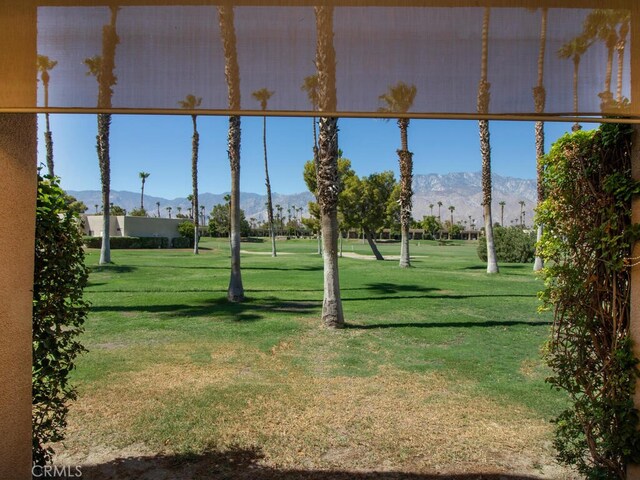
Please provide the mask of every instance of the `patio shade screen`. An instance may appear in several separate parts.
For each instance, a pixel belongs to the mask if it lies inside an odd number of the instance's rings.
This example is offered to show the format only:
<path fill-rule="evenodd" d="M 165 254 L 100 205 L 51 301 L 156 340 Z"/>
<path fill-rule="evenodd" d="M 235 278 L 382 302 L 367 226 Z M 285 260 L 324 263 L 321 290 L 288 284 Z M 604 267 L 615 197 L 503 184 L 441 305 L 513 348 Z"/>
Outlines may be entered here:
<path fill-rule="evenodd" d="M 329 114 L 340 116 L 399 116 L 447 118 L 494 118 L 563 119 L 621 115 L 633 120 L 640 119 L 640 100 L 637 93 L 638 19 L 632 1 L 599 2 L 608 9 L 598 9 L 592 1 L 426 1 L 366 2 L 368 1 L 331 2 L 335 67 L 329 74 L 335 81 L 336 98 L 329 102 Z M 266 106 L 269 115 L 315 115 L 319 108 L 314 93 L 317 27 L 313 2 L 214 2 L 145 1 L 102 4 L 87 1 L 67 2 L 14 0 L 0 10 L 3 43 L 0 66 L 0 111 L 188 113 L 196 111 L 200 114 L 262 114 L 263 104 L 251 94 L 263 88 L 273 93 Z M 201 102 L 183 102 L 189 94 Z M 240 94 L 230 101 L 230 89 Z M 238 74 L 225 76 L 225 68 Z"/>

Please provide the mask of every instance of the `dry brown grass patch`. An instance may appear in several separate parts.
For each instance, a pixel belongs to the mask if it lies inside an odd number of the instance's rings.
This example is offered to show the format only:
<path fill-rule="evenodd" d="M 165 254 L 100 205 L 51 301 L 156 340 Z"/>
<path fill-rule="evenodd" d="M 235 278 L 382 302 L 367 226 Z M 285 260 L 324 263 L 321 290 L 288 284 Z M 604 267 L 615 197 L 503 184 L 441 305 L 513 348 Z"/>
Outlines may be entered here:
<path fill-rule="evenodd" d="M 157 365 L 143 371 L 123 375 L 103 388 L 83 396 L 73 405 L 65 458 L 87 463 L 93 458 L 116 457 L 126 452 L 128 436 L 124 433 L 141 414 L 158 409 L 168 409 L 177 393 L 195 398 L 207 387 L 222 388 L 246 382 L 264 385 L 263 392 L 244 398 L 243 408 L 222 407 L 223 413 L 215 425 L 203 425 L 182 434 L 196 436 L 215 432 L 215 449 L 232 447 L 257 448 L 264 453 L 263 466 L 294 469 L 400 470 L 410 472 L 459 471 L 500 471 L 526 473 L 544 473 L 550 478 L 565 478 L 566 472 L 551 466 L 552 453 L 548 442 L 550 426 L 523 408 L 506 405 L 479 395 L 467 384 L 451 384 L 443 375 L 408 373 L 385 367 L 371 377 L 328 376 L 323 364 L 315 366 L 313 376 L 283 366 L 278 357 L 292 348 L 292 344 L 282 341 L 267 353 L 247 350 L 238 345 L 217 346 L 210 365 Z M 149 446 L 136 446 L 134 450 L 145 451 Z M 171 444 L 162 449 L 171 452 Z"/>

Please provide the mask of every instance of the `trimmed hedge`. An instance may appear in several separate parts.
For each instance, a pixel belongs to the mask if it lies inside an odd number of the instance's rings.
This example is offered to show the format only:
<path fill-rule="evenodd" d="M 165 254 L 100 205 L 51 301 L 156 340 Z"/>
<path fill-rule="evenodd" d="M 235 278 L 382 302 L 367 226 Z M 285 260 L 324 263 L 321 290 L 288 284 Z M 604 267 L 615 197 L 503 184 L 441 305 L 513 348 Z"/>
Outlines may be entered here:
<path fill-rule="evenodd" d="M 190 238 L 186 237 L 177 237 L 172 239 L 171 244 L 172 248 L 192 248 L 193 246 L 193 237 Z"/>
<path fill-rule="evenodd" d="M 165 248 L 169 248 L 169 239 L 165 237 L 110 237 L 110 249 L 142 249 Z M 100 248 L 102 244 L 102 237 L 89 237 L 85 236 L 83 239 L 85 246 L 89 248 Z"/>

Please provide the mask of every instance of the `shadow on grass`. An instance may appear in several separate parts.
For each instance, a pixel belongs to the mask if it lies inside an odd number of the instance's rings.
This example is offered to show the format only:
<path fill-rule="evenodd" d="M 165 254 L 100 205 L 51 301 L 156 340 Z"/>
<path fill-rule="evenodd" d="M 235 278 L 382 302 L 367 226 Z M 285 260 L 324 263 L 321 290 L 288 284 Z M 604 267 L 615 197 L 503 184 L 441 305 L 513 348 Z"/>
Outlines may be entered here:
<path fill-rule="evenodd" d="M 82 466 L 82 476 L 93 480 L 155 478 L 178 480 L 194 480 L 217 479 L 233 480 L 237 479 L 250 480 L 408 480 L 533 480 L 537 477 L 488 472 L 473 472 L 460 474 L 414 473 L 399 471 L 378 472 L 374 471 L 350 471 L 346 469 L 319 470 L 303 469 L 289 469 L 269 467 L 259 464 L 264 457 L 259 449 L 243 449 L 237 448 L 222 452 L 218 451 L 211 451 L 200 454 L 182 454 L 119 458 L 103 464 Z"/>
<path fill-rule="evenodd" d="M 222 292 L 226 293 L 227 289 L 190 288 L 192 289 L 171 289 L 173 288 L 160 289 L 151 287 L 146 289 L 141 288 L 139 289 L 118 289 L 118 288 L 110 290 L 104 289 L 88 290 L 88 292 L 93 294 L 102 293 L 209 293 Z M 91 287 L 99 285 L 104 285 L 104 283 L 99 283 L 95 284 L 89 283 L 88 287 Z"/>
<path fill-rule="evenodd" d="M 419 285 L 402 285 L 390 283 L 382 282 L 378 282 L 374 283 L 370 283 L 365 285 L 365 289 L 383 294 L 390 294 L 404 292 L 415 292 L 424 293 L 432 291 L 438 291 L 438 288 L 432 288 L 426 287 Z"/>
<path fill-rule="evenodd" d="M 323 265 L 314 265 L 316 266 L 286 267 L 262 267 L 244 266 L 242 267 L 243 271 L 246 270 L 254 270 L 275 271 L 309 271 L 307 272 L 316 271 L 323 271 Z"/>
<path fill-rule="evenodd" d="M 519 272 L 524 271 L 532 273 L 533 263 L 511 263 L 509 264 L 499 264 L 500 271 Z M 468 266 L 457 268 L 460 270 L 486 271 L 487 267 L 485 263 L 484 265 L 478 265 Z"/>
<path fill-rule="evenodd" d="M 266 313 L 305 314 L 319 309 L 321 305 L 321 300 L 307 301 L 284 301 L 274 297 L 257 299 L 247 298 L 242 303 L 233 303 L 224 298 L 213 299 L 199 304 L 175 304 L 153 305 L 117 305 L 92 307 L 91 312 L 140 312 L 156 314 L 162 318 L 193 317 L 208 317 L 213 318 L 228 317 L 236 322 L 255 321 L 263 319 Z"/>
<path fill-rule="evenodd" d="M 129 265 L 123 265 L 105 264 L 103 265 L 99 265 L 89 266 L 90 273 L 110 272 L 119 273 L 129 273 L 138 269 L 136 267 Z"/>
<path fill-rule="evenodd" d="M 349 329 L 363 330 L 376 329 L 407 328 L 464 328 L 487 327 L 499 327 L 524 326 L 551 326 L 553 322 L 541 321 L 484 321 L 476 322 L 471 321 L 467 322 L 420 322 L 398 323 L 370 324 L 363 325 L 346 323 L 344 328 Z"/>

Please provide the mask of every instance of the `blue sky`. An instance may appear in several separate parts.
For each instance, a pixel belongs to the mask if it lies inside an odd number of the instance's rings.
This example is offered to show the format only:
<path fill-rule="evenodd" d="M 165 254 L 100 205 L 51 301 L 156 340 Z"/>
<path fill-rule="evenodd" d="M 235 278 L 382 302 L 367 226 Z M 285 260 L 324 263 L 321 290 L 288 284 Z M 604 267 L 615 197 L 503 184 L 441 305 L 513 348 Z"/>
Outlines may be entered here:
<path fill-rule="evenodd" d="M 111 189 L 137 191 L 141 187 L 137 172 L 144 171 L 151 173 L 145 186 L 145 194 L 167 198 L 185 197 L 191 190 L 191 119 L 187 116 L 159 116 L 113 115 L 111 136 Z M 414 174 L 479 171 L 481 167 L 477 121 L 412 120 L 409 129 L 409 145 L 414 154 Z M 61 178 L 63 187 L 70 190 L 100 190 L 100 178 L 95 146 L 96 128 L 96 115 L 51 115 L 56 173 Z M 268 150 L 272 191 L 286 194 L 307 190 L 301 175 L 303 164 L 312 157 L 312 121 L 308 118 L 268 118 Z M 396 149 L 399 145 L 399 134 L 396 122 L 371 119 L 340 119 L 340 147 L 359 176 L 390 169 L 398 176 Z M 535 179 L 534 123 L 495 121 L 491 124 L 493 172 L 500 175 Z M 200 134 L 199 187 L 201 192 L 221 193 L 230 190 L 230 177 L 226 150 L 227 118 L 200 116 L 197 120 Z M 241 190 L 246 192 L 265 193 L 261 117 L 242 117 Z M 567 123 L 546 122 L 545 126 L 547 147 L 572 127 Z M 39 116 L 39 163 L 45 163 L 43 134 L 44 116 Z"/>

